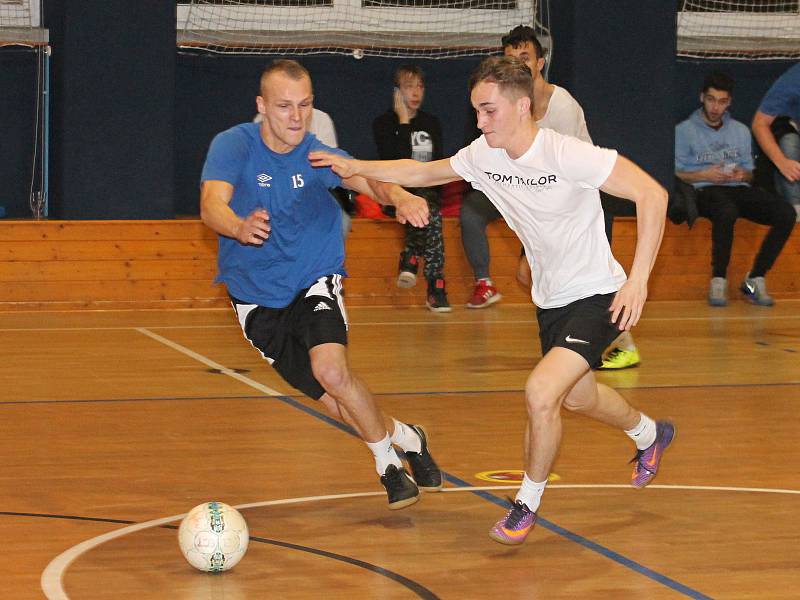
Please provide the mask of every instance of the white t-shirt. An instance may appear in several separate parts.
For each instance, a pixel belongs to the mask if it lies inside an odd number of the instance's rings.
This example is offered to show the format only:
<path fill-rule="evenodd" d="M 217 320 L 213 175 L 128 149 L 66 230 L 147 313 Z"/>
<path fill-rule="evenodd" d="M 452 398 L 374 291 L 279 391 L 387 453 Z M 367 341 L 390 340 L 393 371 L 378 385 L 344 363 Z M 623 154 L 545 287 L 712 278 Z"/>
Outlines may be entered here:
<path fill-rule="evenodd" d="M 528 151 L 515 161 L 504 150 L 489 147 L 483 135 L 451 157 L 450 164 L 457 174 L 487 195 L 522 242 L 532 271 L 532 300 L 540 308 L 556 308 L 589 296 L 616 292 L 626 280 L 625 272 L 613 256 L 606 236 L 598 189 L 610 175 L 617 158 L 617 151 L 597 147 L 549 129 L 540 129 Z"/>
<path fill-rule="evenodd" d="M 311 121 L 309 129 L 309 133 L 315 135 L 319 141 L 332 148 L 338 147 L 335 129 L 332 119 L 328 114 L 321 110 L 313 107 Z M 263 116 L 259 112 L 253 119 L 254 124 L 263 122 Z"/>
<path fill-rule="evenodd" d="M 538 127 L 552 129 L 563 134 L 572 136 L 589 143 L 593 143 L 587 128 L 583 109 L 567 90 L 554 84 L 554 90 L 549 101 L 547 110 L 543 118 L 537 121 Z"/>
<path fill-rule="evenodd" d="M 325 112 L 316 108 L 313 108 L 312 118 L 311 123 L 309 128 L 309 132 L 316 136 L 322 143 L 332 148 L 338 147 L 336 134 L 334 125 L 330 116 Z"/>

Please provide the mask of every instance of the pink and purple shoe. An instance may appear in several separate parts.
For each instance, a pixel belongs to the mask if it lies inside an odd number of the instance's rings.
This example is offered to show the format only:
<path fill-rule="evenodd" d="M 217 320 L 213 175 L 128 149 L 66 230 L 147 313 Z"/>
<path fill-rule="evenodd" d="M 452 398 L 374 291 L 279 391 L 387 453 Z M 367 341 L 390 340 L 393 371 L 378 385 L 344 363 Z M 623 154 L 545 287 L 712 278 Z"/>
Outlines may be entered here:
<path fill-rule="evenodd" d="M 656 441 L 644 450 L 638 450 L 636 455 L 630 462 L 635 463 L 631 480 L 631 485 L 636 488 L 642 488 L 648 485 L 656 476 L 663 453 L 669 446 L 673 440 L 675 434 L 674 425 L 668 421 L 656 421 Z"/>
<path fill-rule="evenodd" d="M 498 521 L 490 531 L 489 536 L 494 540 L 500 543 L 508 545 L 518 545 L 523 543 L 536 522 L 537 516 L 536 512 L 530 511 L 527 506 L 519 501 L 515 501 L 505 517 Z"/>

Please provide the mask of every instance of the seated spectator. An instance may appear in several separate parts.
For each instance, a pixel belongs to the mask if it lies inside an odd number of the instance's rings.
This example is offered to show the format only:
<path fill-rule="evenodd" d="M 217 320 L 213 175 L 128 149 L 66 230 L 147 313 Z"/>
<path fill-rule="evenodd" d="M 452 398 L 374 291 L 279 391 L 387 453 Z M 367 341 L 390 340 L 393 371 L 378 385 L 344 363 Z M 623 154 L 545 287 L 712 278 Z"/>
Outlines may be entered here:
<path fill-rule="evenodd" d="M 375 119 L 373 123 L 373 132 L 378 151 L 381 160 L 412 159 L 423 162 L 441 159 L 443 153 L 441 126 L 438 118 L 420 109 L 426 92 L 424 74 L 420 66 L 406 65 L 398 68 L 394 77 L 393 105 L 389 110 Z M 402 288 L 413 287 L 416 283 L 419 259 L 424 258 L 424 274 L 427 281 L 427 307 L 434 312 L 451 312 L 445 288 L 444 271 L 444 249 L 439 190 L 430 188 L 406 188 L 410 192 L 427 200 L 430 213 L 429 224 L 422 229 L 406 224 L 404 247 L 400 255 L 397 285 Z"/>
<path fill-rule="evenodd" d="M 776 80 L 762 100 L 761 104 L 752 121 L 752 132 L 762 150 L 776 167 L 775 181 L 776 189 L 787 203 L 792 204 L 796 212 L 796 220 L 800 222 L 800 135 L 797 130 L 800 125 L 800 62 L 792 67 Z M 776 118 L 783 116 L 789 117 L 788 127 L 783 128 L 782 135 L 777 136 L 773 127 Z"/>
<path fill-rule="evenodd" d="M 305 124 L 309 134 L 315 135 L 319 141 L 332 148 L 338 148 L 338 143 L 334 123 L 329 115 L 325 112 L 314 107 L 309 115 L 309 121 Z M 342 207 L 342 235 L 346 238 L 351 228 L 351 219 L 346 206 L 352 203 L 349 190 L 340 187 L 331 190 L 332 195 Z M 264 117 L 259 113 L 253 119 L 253 123 L 261 123 Z"/>
<path fill-rule="evenodd" d="M 712 224 L 712 273 L 708 301 L 711 306 L 725 306 L 727 302 L 727 271 L 732 247 L 735 221 L 741 217 L 770 227 L 751 268 L 740 287 L 746 299 L 761 306 L 771 306 L 775 303 L 768 293 L 765 278 L 790 236 L 795 220 L 794 210 L 786 203 L 764 190 L 751 185 L 753 178 L 753 160 L 750 131 L 744 124 L 734 119 L 727 113 L 732 101 L 733 79 L 723 73 L 711 73 L 705 79 L 700 97 L 701 107 L 676 127 L 675 144 L 676 177 L 694 186 L 697 191 L 697 207 L 699 215 L 709 219 Z"/>

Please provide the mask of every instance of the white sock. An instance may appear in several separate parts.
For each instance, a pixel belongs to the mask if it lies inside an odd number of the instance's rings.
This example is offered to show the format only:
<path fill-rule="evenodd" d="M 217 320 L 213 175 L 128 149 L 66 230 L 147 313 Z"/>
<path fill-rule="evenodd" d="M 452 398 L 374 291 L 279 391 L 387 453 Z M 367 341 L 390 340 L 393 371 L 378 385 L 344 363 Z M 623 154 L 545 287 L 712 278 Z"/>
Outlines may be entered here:
<path fill-rule="evenodd" d="M 487 283 L 487 285 L 492 286 L 493 284 L 492 279 L 489 277 L 485 277 L 481 278 L 478 278 L 478 281 L 483 281 Z"/>
<path fill-rule="evenodd" d="M 376 469 L 379 475 L 383 475 L 390 463 L 400 468 L 402 464 L 396 452 L 392 446 L 390 436 L 387 434 L 382 440 L 373 443 L 365 442 L 375 456 Z"/>
<path fill-rule="evenodd" d="M 522 484 L 516 496 L 515 500 L 523 503 L 533 512 L 538 510 L 547 481 L 541 482 L 533 482 L 525 472 Z"/>
<path fill-rule="evenodd" d="M 394 431 L 391 436 L 391 442 L 395 445 L 399 447 L 405 452 L 409 451 L 419 453 L 422 448 L 422 442 L 420 436 L 411 427 L 404 423 L 400 422 L 393 418 L 394 427 Z"/>
<path fill-rule="evenodd" d="M 633 429 L 624 431 L 636 444 L 638 450 L 645 450 L 655 442 L 657 433 L 655 421 L 641 412 L 641 417 L 640 422 Z"/>

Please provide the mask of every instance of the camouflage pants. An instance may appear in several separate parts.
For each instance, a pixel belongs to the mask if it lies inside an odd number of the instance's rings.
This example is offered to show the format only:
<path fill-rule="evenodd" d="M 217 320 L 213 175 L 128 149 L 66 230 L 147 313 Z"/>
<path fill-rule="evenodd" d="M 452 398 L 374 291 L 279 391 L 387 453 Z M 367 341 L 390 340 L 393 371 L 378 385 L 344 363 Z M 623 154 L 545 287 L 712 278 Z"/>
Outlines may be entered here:
<path fill-rule="evenodd" d="M 406 229 L 404 249 L 402 253 L 402 257 L 415 256 L 422 257 L 424 264 L 424 275 L 427 280 L 444 278 L 444 247 L 442 227 L 442 219 L 440 209 L 440 198 L 438 192 L 435 188 L 407 188 L 409 192 L 427 200 L 430 213 L 429 222 L 427 226 L 420 228 L 407 224 Z"/>

